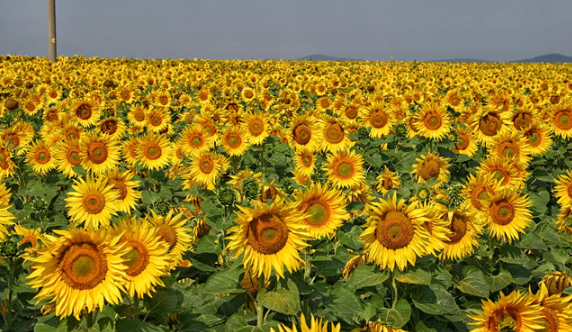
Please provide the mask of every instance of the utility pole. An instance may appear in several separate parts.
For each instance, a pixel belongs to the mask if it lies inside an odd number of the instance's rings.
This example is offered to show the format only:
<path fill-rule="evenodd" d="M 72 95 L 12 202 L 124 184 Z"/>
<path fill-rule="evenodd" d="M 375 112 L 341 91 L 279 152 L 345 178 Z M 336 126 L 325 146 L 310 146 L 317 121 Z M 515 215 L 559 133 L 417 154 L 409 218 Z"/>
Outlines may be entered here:
<path fill-rule="evenodd" d="M 55 6 L 55 0 L 48 0 L 48 60 L 51 62 L 55 62 L 57 57 L 56 48 L 56 29 Z"/>

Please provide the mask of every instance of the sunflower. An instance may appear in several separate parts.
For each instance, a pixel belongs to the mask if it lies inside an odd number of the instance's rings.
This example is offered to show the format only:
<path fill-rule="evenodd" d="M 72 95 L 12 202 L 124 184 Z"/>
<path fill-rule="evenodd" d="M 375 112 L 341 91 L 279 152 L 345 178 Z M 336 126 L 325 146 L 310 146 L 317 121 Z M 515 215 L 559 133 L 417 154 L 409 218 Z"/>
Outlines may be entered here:
<path fill-rule="evenodd" d="M 97 232 L 72 228 L 68 230 L 53 230 L 59 237 L 46 235 L 44 239 L 44 246 L 38 250 L 37 256 L 29 259 L 34 262 L 28 284 L 34 288 L 41 288 L 36 295 L 37 303 L 44 299 L 52 298 L 55 303 L 55 314 L 61 318 L 72 315 L 79 320 L 82 313 L 90 313 L 96 309 L 103 310 L 105 301 L 116 305 L 122 301 L 121 292 L 124 288 L 127 266 L 123 257 L 129 251 L 124 245 L 118 244 L 119 236 L 110 236 L 105 229 Z"/>
<path fill-rule="evenodd" d="M 307 176 L 311 176 L 315 170 L 316 154 L 305 151 L 297 151 L 294 156 L 294 162 L 295 168 L 299 173 Z"/>
<path fill-rule="evenodd" d="M 132 107 L 131 107 L 127 114 L 127 118 L 130 123 L 135 126 L 141 127 L 142 128 L 145 126 L 147 117 L 147 111 L 143 106 L 143 105 L 138 104 Z"/>
<path fill-rule="evenodd" d="M 193 230 L 187 227 L 184 227 L 188 220 L 182 213 L 173 216 L 173 211 L 171 211 L 164 217 L 158 215 L 151 209 L 152 215 L 145 218 L 152 223 L 157 230 L 156 236 L 168 245 L 169 253 L 168 257 L 170 261 L 170 269 L 175 268 L 182 260 L 183 256 L 190 248 L 193 241 Z"/>
<path fill-rule="evenodd" d="M 96 103 L 89 99 L 85 98 L 81 98 L 74 101 L 73 102 L 70 110 L 73 121 L 77 123 L 83 127 L 91 127 L 97 123 L 101 115 L 101 111 L 100 107 L 96 105 Z"/>
<path fill-rule="evenodd" d="M 300 332 L 340 332 L 341 328 L 340 322 L 336 325 L 332 322 L 323 322 L 322 318 L 319 319 L 315 318 L 313 314 L 311 314 L 310 319 L 310 323 L 308 326 L 304 313 L 301 312 L 299 322 L 300 320 Z M 299 332 L 295 324 L 293 324 L 292 328 L 287 327 L 284 323 L 278 324 L 278 332 Z M 273 332 L 277 332 L 271 326 L 270 331 Z"/>
<path fill-rule="evenodd" d="M 12 176 L 14 173 L 14 167 L 16 166 L 13 160 L 12 159 L 12 155 L 11 150 L 7 147 L 6 147 L 4 142 L 0 142 L 0 179 L 3 179 Z"/>
<path fill-rule="evenodd" d="M 564 234 L 572 235 L 572 205 L 566 205 L 560 207 L 560 210 L 556 220 L 555 224 L 559 233 Z"/>
<path fill-rule="evenodd" d="M 530 295 L 533 299 L 532 304 L 538 304 L 541 308 L 541 314 L 544 322 L 544 331 L 554 332 L 563 331 L 572 331 L 572 318 L 569 313 L 572 308 L 571 299 L 572 301 L 572 296 L 561 296 L 561 294 L 556 294 L 550 295 L 548 287 L 544 284 L 540 284 L 537 292 L 534 296 Z M 532 294 L 529 287 L 529 294 Z"/>
<path fill-rule="evenodd" d="M 434 102 L 429 103 L 425 103 L 421 110 L 414 117 L 413 125 L 417 130 L 418 134 L 426 138 L 433 140 L 440 141 L 448 134 L 452 127 L 449 115 L 444 107 Z"/>
<path fill-rule="evenodd" d="M 114 140 L 121 140 L 126 132 L 126 127 L 122 119 L 115 117 L 106 117 L 108 118 L 101 119 L 97 125 L 97 128 L 100 133 Z"/>
<path fill-rule="evenodd" d="M 171 101 L 172 99 L 169 90 L 159 89 L 160 90 L 153 91 L 153 96 L 152 94 L 153 100 L 153 104 L 160 107 L 164 107 L 166 108 L 170 106 L 171 106 Z"/>
<path fill-rule="evenodd" d="M 396 172 L 389 171 L 389 170 L 385 164 L 384 171 L 376 178 L 377 184 L 376 190 L 384 194 L 388 193 L 392 189 L 400 189 L 402 184 L 399 177 Z"/>
<path fill-rule="evenodd" d="M 571 275 L 557 271 L 550 274 L 544 276 L 538 284 L 539 287 L 544 287 L 548 290 L 548 295 L 562 294 L 565 289 L 572 286 L 572 275 Z"/>
<path fill-rule="evenodd" d="M 141 137 L 139 137 L 139 143 L 137 148 L 135 151 L 139 161 L 145 169 L 154 170 L 166 167 L 170 162 L 172 151 L 172 147 L 166 135 L 159 135 L 151 133 Z"/>
<path fill-rule="evenodd" d="M 294 193 L 295 201 L 299 203 L 296 208 L 308 217 L 303 219 L 303 223 L 308 225 L 308 231 L 312 238 L 317 239 L 324 237 L 332 237 L 345 220 L 349 220 L 349 215 L 346 210 L 346 201 L 342 192 L 337 189 L 329 188 L 328 185 L 323 186 L 319 183 L 311 185 L 305 192 L 298 190 Z"/>
<path fill-rule="evenodd" d="M 456 154 L 464 154 L 470 157 L 472 157 L 478 149 L 477 143 L 473 133 L 469 128 L 457 128 L 457 133 L 458 137 L 455 143 L 455 147 L 452 151 Z"/>
<path fill-rule="evenodd" d="M 502 159 L 503 158 L 523 164 L 527 164 L 531 160 L 530 153 L 531 153 L 528 142 L 522 134 L 516 130 L 512 132 L 508 132 L 497 136 L 490 145 L 490 153 L 492 156 L 496 156 Z"/>
<path fill-rule="evenodd" d="M 58 171 L 64 174 L 67 178 L 71 178 L 80 175 L 74 171 L 73 167 L 81 165 L 81 150 L 79 146 L 79 142 L 76 140 L 71 140 L 69 141 L 59 142 L 54 149 L 54 157 Z"/>
<path fill-rule="evenodd" d="M 122 157 L 127 163 L 132 165 L 135 166 L 139 160 L 138 157 L 137 150 L 139 147 L 139 141 L 138 137 L 132 136 L 123 141 L 123 142 L 121 146 L 121 153 Z"/>
<path fill-rule="evenodd" d="M 221 168 L 217 163 L 218 157 L 215 152 L 210 152 L 206 151 L 199 154 L 194 158 L 191 161 L 188 172 L 186 178 L 208 189 L 214 190 L 215 186 L 215 182 Z M 186 189 L 189 189 L 193 186 L 191 186 Z"/>
<path fill-rule="evenodd" d="M 48 105 L 51 104 L 57 103 L 61 98 L 63 94 L 63 93 L 62 89 L 58 86 L 53 84 L 48 87 L 47 88 L 45 92 L 44 97 L 45 100 Z"/>
<path fill-rule="evenodd" d="M 439 254 L 439 259 L 459 260 L 466 256 L 473 254 L 475 249 L 479 245 L 478 238 L 482 232 L 483 227 L 474 216 L 474 214 L 470 213 L 466 210 L 460 209 L 455 209 L 457 210 L 450 211 L 442 215 L 442 220 L 447 221 L 447 228 L 451 231 L 447 236 L 448 239 L 444 241 L 445 245 L 443 251 Z"/>
<path fill-rule="evenodd" d="M 265 139 L 269 136 L 268 129 L 269 126 L 267 118 L 268 117 L 261 112 L 250 112 L 243 116 L 243 121 L 241 125 L 245 133 L 246 138 L 250 144 L 255 145 L 259 145 L 263 143 Z"/>
<path fill-rule="evenodd" d="M 233 259 L 244 253 L 243 264 L 247 270 L 252 268 L 258 277 L 264 275 L 265 281 L 269 279 L 274 268 L 278 278 L 284 278 L 284 267 L 290 272 L 298 270 L 301 259 L 298 251 L 309 245 L 305 242 L 309 237 L 307 230 L 308 226 L 302 221 L 306 216 L 296 209 L 295 204 L 279 200 L 268 206 L 253 201 L 254 207 L 251 209 L 239 206 L 240 211 L 236 220 L 237 225 L 228 229 L 228 238 L 229 242 L 227 249 L 234 251 Z"/>
<path fill-rule="evenodd" d="M 24 121 L 18 121 L 8 128 L 0 131 L 0 136 L 6 145 L 16 152 L 16 155 L 21 156 L 25 154 L 29 148 L 29 144 L 32 140 L 35 134 L 34 128 L 28 123 Z"/>
<path fill-rule="evenodd" d="M 321 122 L 315 120 L 315 118 L 304 115 L 300 115 L 291 120 L 288 132 L 288 142 L 294 150 L 299 151 L 316 152 L 319 148 L 322 140 L 321 131 Z"/>
<path fill-rule="evenodd" d="M 353 186 L 359 183 L 360 180 L 365 180 L 365 176 L 363 166 L 363 158 L 361 154 L 357 154 L 352 150 L 347 149 L 327 156 L 327 161 L 323 166 L 330 183 L 331 181 L 336 188 L 345 188 Z"/>
<path fill-rule="evenodd" d="M 81 164 L 86 170 L 97 176 L 106 172 L 116 167 L 119 163 L 119 149 L 115 140 L 112 140 L 106 137 L 100 136 L 92 132 L 87 132 L 81 138 L 80 143 L 81 155 L 80 153 Z"/>
<path fill-rule="evenodd" d="M 119 244 L 124 244 L 126 249 L 128 249 L 127 253 L 122 256 L 128 268 L 125 270 L 126 276 L 125 287 L 128 295 L 132 298 L 142 298 L 146 295 L 152 297 L 151 292 L 154 292 L 156 286 L 165 286 L 160 277 L 169 274 L 170 261 L 168 257 L 169 246 L 166 242 L 162 241 L 160 236 L 157 236 L 158 229 L 154 227 L 146 220 L 126 219 L 120 222 L 118 226 L 114 229 L 113 233 L 120 236 Z"/>
<path fill-rule="evenodd" d="M 561 105 L 554 106 L 551 113 L 551 125 L 553 131 L 555 135 L 562 138 L 567 139 L 572 137 L 572 104 L 559 104 Z"/>
<path fill-rule="evenodd" d="M 368 206 L 368 220 L 364 230 L 359 237 L 359 241 L 364 242 L 364 251 L 368 253 L 368 262 L 373 262 L 382 269 L 389 268 L 392 272 L 396 266 L 403 271 L 408 264 L 414 266 L 417 258 L 427 254 L 427 245 L 430 235 L 428 231 L 422 225 L 429 220 L 426 216 L 426 212 L 416 204 L 406 205 L 404 200 L 397 201 L 395 194 L 386 201 L 382 199 L 380 203 L 374 202 Z"/>
<path fill-rule="evenodd" d="M 472 126 L 478 140 L 481 144 L 488 145 L 493 142 L 494 138 L 509 131 L 511 127 L 510 120 L 510 114 L 507 112 L 503 112 L 488 105 L 479 110 L 473 119 Z"/>
<path fill-rule="evenodd" d="M 326 96 L 319 98 L 316 102 L 316 106 L 323 112 L 324 112 L 329 109 L 332 105 L 332 100 Z"/>
<path fill-rule="evenodd" d="M 163 107 L 154 107 L 148 112 L 145 123 L 145 127 L 150 131 L 154 133 L 162 133 L 171 130 L 171 115 L 168 109 Z"/>
<path fill-rule="evenodd" d="M 477 174 L 480 173 L 489 175 L 498 182 L 499 189 L 508 188 L 524 188 L 524 179 L 517 171 L 517 170 L 512 163 L 504 158 L 494 157 L 489 157 L 481 161 L 481 162 L 477 169 Z"/>
<path fill-rule="evenodd" d="M 498 239 L 507 239 L 509 243 L 518 238 L 520 233 L 523 233 L 532 220 L 532 216 L 529 207 L 533 206 L 528 196 L 521 196 L 513 189 L 505 189 L 494 193 L 496 194 L 485 201 L 485 211 L 486 217 L 485 221 L 488 227 L 490 234 Z"/>
<path fill-rule="evenodd" d="M 108 226 L 113 215 L 117 215 L 116 199 L 120 196 L 104 178 L 94 179 L 88 177 L 86 180 L 78 178 L 71 187 L 75 190 L 70 192 L 65 200 L 67 202 L 68 214 L 72 222 L 77 225 L 83 223 L 85 228 L 97 230 L 101 226 Z"/>
<path fill-rule="evenodd" d="M 415 177 L 415 179 L 418 183 L 427 184 L 427 180 L 434 179 L 440 181 L 432 186 L 433 189 L 438 188 L 449 180 L 449 159 L 447 159 L 431 152 L 425 155 L 421 155 L 421 157 L 416 159 L 417 164 L 414 164 L 412 173 Z"/>
<path fill-rule="evenodd" d="M 14 224 L 13 220 L 15 219 L 15 216 L 8 210 L 13 206 L 11 205 L 7 206 L 4 206 L 0 207 L 0 240 L 4 239 L 8 233 L 8 232 L 5 226 L 13 225 Z"/>
<path fill-rule="evenodd" d="M 572 204 L 572 171 L 569 169 L 565 175 L 560 175 L 555 181 L 556 184 L 554 196 L 558 198 L 558 204 L 561 206 L 566 206 Z"/>
<path fill-rule="evenodd" d="M 244 102 L 248 104 L 249 103 L 254 99 L 256 98 L 256 95 L 255 90 L 249 87 L 244 87 L 241 92 L 241 97 Z"/>
<path fill-rule="evenodd" d="M 116 168 L 107 173 L 104 177 L 107 181 L 107 185 L 112 185 L 114 190 L 118 192 L 119 195 L 115 201 L 116 210 L 130 214 L 132 210 L 136 208 L 137 202 L 142 196 L 141 192 L 135 189 L 140 185 L 140 181 L 132 180 L 134 176 L 131 172 L 127 171 L 121 172 Z"/>
<path fill-rule="evenodd" d="M 522 294 L 520 291 L 516 290 L 506 296 L 500 291 L 500 300 L 494 302 L 490 299 L 482 300 L 483 315 L 469 315 L 468 317 L 476 321 L 468 324 L 478 327 L 472 332 L 497 332 L 501 331 L 530 332 L 538 331 L 543 329 L 543 320 L 541 312 L 541 307 L 537 304 L 533 304 L 531 298 Z"/>
<path fill-rule="evenodd" d="M 377 138 L 381 138 L 384 136 L 389 134 L 390 130 L 394 123 L 393 117 L 391 113 L 389 108 L 386 108 L 382 102 L 373 102 L 369 107 L 363 108 L 360 112 L 360 116 L 366 128 L 371 128 L 370 137 Z"/>
<path fill-rule="evenodd" d="M 491 174 L 487 175 L 482 173 L 478 173 L 475 175 L 469 174 L 465 187 L 460 194 L 466 200 L 461 204 L 461 208 L 474 214 L 478 214 L 485 211 L 485 207 L 484 202 L 494 195 L 499 188 L 498 183 Z"/>
<path fill-rule="evenodd" d="M 449 241 L 449 237 L 452 233 L 449 227 L 450 223 L 444 216 L 453 213 L 448 211 L 443 205 L 435 203 L 431 201 L 427 201 L 419 204 L 418 207 L 425 211 L 425 216 L 428 220 L 422 225 L 430 235 L 426 245 L 426 250 L 428 255 L 435 255 L 445 247 L 445 243 Z"/>
<path fill-rule="evenodd" d="M 324 115 L 321 120 L 322 124 L 321 124 L 323 140 L 322 139 L 320 150 L 334 153 L 351 147 L 353 144 L 350 140 L 346 134 L 343 124 L 333 117 L 326 115 Z"/>
<path fill-rule="evenodd" d="M 522 132 L 526 131 L 539 116 L 533 107 L 528 107 L 524 109 L 518 109 L 513 112 L 511 120 L 512 120 L 514 128 L 518 131 Z"/>
<path fill-rule="evenodd" d="M 62 132 L 65 138 L 65 140 L 70 141 L 78 141 L 82 138 L 83 129 L 82 127 L 70 122 L 68 123 L 64 123 L 63 125 Z"/>
<path fill-rule="evenodd" d="M 135 98 L 135 93 L 133 89 L 129 86 L 125 86 L 120 88 L 116 89 L 116 95 L 120 101 L 124 102 L 129 104 L 133 102 Z"/>
<path fill-rule="evenodd" d="M 28 261 L 37 254 L 37 250 L 42 247 L 43 239 L 44 236 L 41 231 L 41 228 L 32 229 L 28 229 L 24 227 L 19 223 L 14 225 L 13 235 L 14 233 L 22 237 L 22 239 L 19 243 L 20 245 L 29 244 L 25 249 L 25 253 L 21 256 L 24 258 L 24 261 Z"/>
<path fill-rule="evenodd" d="M 64 117 L 64 115 L 62 112 L 60 107 L 51 107 L 44 111 L 44 112 L 42 117 L 44 121 L 44 124 L 50 124 L 59 125 L 62 121 Z"/>
<path fill-rule="evenodd" d="M 258 198 L 262 203 L 266 203 L 270 200 L 274 201 L 277 200 L 284 199 L 286 195 L 286 193 L 276 185 L 275 180 L 272 180 L 270 184 L 265 184 L 261 185 L 260 192 L 260 194 Z"/>
<path fill-rule="evenodd" d="M 458 89 L 452 89 L 448 91 L 446 96 L 445 97 L 448 106 L 449 106 L 454 109 L 456 109 L 461 108 L 464 103 L 464 99 L 461 95 Z"/>
<path fill-rule="evenodd" d="M 221 135 L 222 146 L 229 156 L 238 157 L 244 155 L 249 145 L 249 143 L 246 137 L 244 130 L 240 127 L 236 126 L 232 126 L 224 130 Z"/>
<path fill-rule="evenodd" d="M 207 136 L 212 138 L 214 142 L 217 142 L 219 138 L 218 135 L 218 128 L 210 117 L 206 115 L 199 114 L 194 117 L 193 122 L 201 126 L 201 127 L 206 134 Z"/>
<path fill-rule="evenodd" d="M 548 151 L 552 146 L 552 140 L 550 127 L 544 124 L 539 121 L 535 121 L 523 134 L 527 139 L 530 146 L 530 154 L 534 156 L 542 155 Z"/>
<path fill-rule="evenodd" d="M 50 170 L 56 167 L 56 160 L 54 157 L 54 149 L 46 144 L 42 140 L 32 143 L 31 147 L 26 157 L 26 162 L 32 165 L 32 169 L 35 173 L 40 174 L 46 174 Z"/>

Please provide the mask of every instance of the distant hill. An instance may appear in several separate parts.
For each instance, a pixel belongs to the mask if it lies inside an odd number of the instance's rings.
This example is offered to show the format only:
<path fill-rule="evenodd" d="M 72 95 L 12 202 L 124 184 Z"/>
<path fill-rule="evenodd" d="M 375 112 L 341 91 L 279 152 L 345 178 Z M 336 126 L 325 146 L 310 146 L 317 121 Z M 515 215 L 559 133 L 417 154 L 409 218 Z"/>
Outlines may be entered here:
<path fill-rule="evenodd" d="M 461 58 L 457 59 L 450 59 L 434 60 L 426 61 L 429 62 L 464 62 L 468 63 L 481 62 L 491 62 L 491 61 L 479 59 L 464 58 Z"/>
<path fill-rule="evenodd" d="M 551 53 L 553 54 L 549 54 L 538 56 L 533 58 L 514 61 L 510 61 L 510 62 L 517 63 L 539 63 L 543 62 L 548 63 L 571 63 L 572 61 L 572 57 L 567 56 L 556 53 Z"/>
<path fill-rule="evenodd" d="M 334 57 L 320 54 L 313 54 L 296 60 L 307 60 L 326 61 L 364 61 L 363 59 L 343 58 Z"/>

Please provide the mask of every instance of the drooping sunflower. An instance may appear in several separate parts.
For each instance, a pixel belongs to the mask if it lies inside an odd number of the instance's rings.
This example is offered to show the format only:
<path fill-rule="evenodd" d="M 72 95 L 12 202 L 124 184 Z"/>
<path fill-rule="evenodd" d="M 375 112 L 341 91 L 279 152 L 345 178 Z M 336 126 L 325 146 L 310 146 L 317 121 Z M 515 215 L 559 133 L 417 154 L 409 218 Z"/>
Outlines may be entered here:
<path fill-rule="evenodd" d="M 55 305 L 55 314 L 61 318 L 67 317 L 72 315 L 79 320 L 82 313 L 89 313 L 97 309 L 103 310 L 105 301 L 116 305 L 122 301 L 121 292 L 124 288 L 127 266 L 123 257 L 129 249 L 118 243 L 119 236 L 110 236 L 104 228 L 97 232 L 78 229 L 72 227 L 68 230 L 53 230 L 59 237 L 48 235 L 44 236 L 44 246 L 38 249 L 37 256 L 29 259 L 34 262 L 28 284 L 34 288 L 41 288 L 36 295 L 37 302 L 51 298 Z"/>
<path fill-rule="evenodd" d="M 298 151 L 317 152 L 323 139 L 321 135 L 321 123 L 313 118 L 306 115 L 300 115 L 291 120 L 288 132 L 288 142 L 294 150 Z"/>
<path fill-rule="evenodd" d="M 221 139 L 221 143 L 224 149 L 230 156 L 237 157 L 244 155 L 249 145 L 249 143 L 247 139 L 244 131 L 241 127 L 237 126 L 233 126 L 225 129 L 220 135 Z"/>
<path fill-rule="evenodd" d="M 556 332 L 563 331 L 572 331 L 572 317 L 569 313 L 572 308 L 572 296 L 563 296 L 560 294 L 550 294 L 546 284 L 539 284 L 539 288 L 535 295 L 533 296 L 529 285 L 529 294 L 533 299 L 532 304 L 538 304 L 541 308 L 541 314 L 543 319 L 544 331 Z"/>
<path fill-rule="evenodd" d="M 154 170 L 163 168 L 170 164 L 172 151 L 172 147 L 166 135 L 159 135 L 150 133 L 139 138 L 139 143 L 135 152 L 141 165 L 147 169 Z"/>
<path fill-rule="evenodd" d="M 263 143 L 265 139 L 269 136 L 268 127 L 269 127 L 267 117 L 264 113 L 260 112 L 249 112 L 243 116 L 243 121 L 242 126 L 245 132 L 246 137 L 250 144 L 254 145 L 258 145 Z"/>
<path fill-rule="evenodd" d="M 444 241 L 445 245 L 438 259 L 459 260 L 466 256 L 473 254 L 475 250 L 475 247 L 478 247 L 478 238 L 482 232 L 483 226 L 474 216 L 474 214 L 470 213 L 466 210 L 460 209 L 455 209 L 457 210 L 450 211 L 442 215 L 442 219 L 448 223 L 447 228 L 451 231 L 447 235 L 448 239 Z"/>
<path fill-rule="evenodd" d="M 26 156 L 26 162 L 32 165 L 33 171 L 38 174 L 46 174 L 50 170 L 56 167 L 56 160 L 54 157 L 54 149 L 46 144 L 42 140 L 38 140 L 31 144 L 31 147 Z"/>
<path fill-rule="evenodd" d="M 415 180 L 419 183 L 427 184 L 427 181 L 431 179 L 436 179 L 440 181 L 432 186 L 432 188 L 439 188 L 442 184 L 447 182 L 449 178 L 449 159 L 442 157 L 437 154 L 431 152 L 425 155 L 421 155 L 421 157 L 416 159 L 417 164 L 414 164 L 412 173 L 415 177 Z"/>
<path fill-rule="evenodd" d="M 194 156 L 204 151 L 208 151 L 210 149 L 214 146 L 214 141 L 213 137 L 208 135 L 203 128 L 199 125 L 196 124 L 189 127 L 185 128 L 181 134 L 181 145 L 185 154 L 190 156 Z"/>
<path fill-rule="evenodd" d="M 386 135 L 390 133 L 391 128 L 394 123 L 390 108 L 381 102 L 374 102 L 368 107 L 360 109 L 360 116 L 362 119 L 363 123 L 366 127 L 371 128 L 370 137 L 377 138 L 381 138 Z"/>
<path fill-rule="evenodd" d="M 317 239 L 324 237 L 332 237 L 345 220 L 350 218 L 346 208 L 346 201 L 342 192 L 337 189 L 331 188 L 327 185 L 323 186 L 319 183 L 311 185 L 305 192 L 297 190 L 294 195 L 295 199 L 298 203 L 296 208 L 301 212 L 307 215 L 302 221 L 308 225 L 308 231 L 312 238 Z"/>
<path fill-rule="evenodd" d="M 22 237 L 19 243 L 22 245 L 25 244 L 30 244 L 25 250 L 21 257 L 26 261 L 28 261 L 37 254 L 37 250 L 42 247 L 43 239 L 44 235 L 42 233 L 41 228 L 29 229 L 24 227 L 18 222 L 14 227 L 13 234 L 16 234 Z M 2 236 L 0 233 L 0 239 Z"/>
<path fill-rule="evenodd" d="M 513 189 L 505 189 L 497 192 L 485 202 L 486 223 L 490 234 L 498 239 L 505 239 L 510 243 L 514 240 L 519 238 L 519 234 L 523 232 L 533 219 L 529 207 L 533 206 L 527 195 L 522 196 Z"/>
<path fill-rule="evenodd" d="M 290 272 L 298 270 L 301 259 L 298 251 L 309 245 L 305 242 L 309 237 L 307 230 L 308 226 L 303 221 L 305 215 L 297 210 L 294 203 L 289 203 L 279 200 L 269 206 L 253 201 L 254 207 L 251 209 L 239 206 L 240 212 L 237 212 L 238 217 L 235 221 L 238 225 L 228 229 L 228 249 L 234 251 L 233 259 L 244 253 L 243 264 L 247 270 L 252 268 L 257 277 L 263 275 L 265 280 L 269 279 L 274 269 L 278 278 L 284 278 L 284 268 Z"/>
<path fill-rule="evenodd" d="M 419 135 L 432 140 L 440 141 L 448 134 L 451 129 L 451 123 L 449 115 L 444 107 L 435 102 L 425 103 L 420 112 L 415 114 L 413 124 L 416 128 Z"/>
<path fill-rule="evenodd" d="M 123 212 L 130 214 L 132 210 L 136 207 L 138 199 L 142 198 L 142 193 L 136 189 L 139 185 L 139 181 L 133 180 L 134 175 L 128 171 L 121 172 L 116 168 L 107 173 L 104 177 L 109 185 L 112 185 L 112 188 L 120 194 L 115 201 L 116 209 Z"/>
<path fill-rule="evenodd" d="M 14 173 L 14 167 L 16 166 L 13 160 L 12 159 L 12 155 L 11 150 L 7 147 L 6 147 L 4 142 L 0 142 L 0 179 L 3 179 L 12 176 Z"/>
<path fill-rule="evenodd" d="M 560 206 L 560 210 L 556 220 L 555 224 L 559 233 L 564 234 L 572 235 L 572 205 L 571 205 Z"/>
<path fill-rule="evenodd" d="M 551 114 L 551 126 L 553 131 L 555 135 L 561 137 L 565 139 L 572 137 L 572 104 L 559 104 L 555 106 L 554 105 Z"/>
<path fill-rule="evenodd" d="M 365 176 L 363 166 L 363 158 L 361 154 L 357 154 L 352 150 L 347 149 L 327 156 L 327 161 L 323 166 L 329 181 L 337 188 L 347 188 L 358 184 L 360 180 L 365 180 Z"/>
<path fill-rule="evenodd" d="M 478 332 L 498 332 L 503 331 L 534 332 L 543 329 L 543 320 L 540 305 L 532 303 L 532 299 L 516 290 L 505 296 L 501 290 L 499 300 L 495 301 L 488 299 L 482 301 L 483 314 L 479 315 L 469 315 L 469 317 L 475 321 L 468 324 L 471 325 L 478 327 L 471 331 Z"/>
<path fill-rule="evenodd" d="M 417 258 L 426 254 L 428 240 L 431 235 L 422 225 L 427 221 L 426 212 L 415 203 L 406 206 L 404 199 L 398 202 L 395 194 L 387 200 L 382 199 L 380 203 L 374 202 L 369 205 L 367 213 L 369 215 L 365 230 L 361 233 L 359 240 L 364 243 L 364 251 L 368 253 L 368 262 L 373 262 L 382 269 L 389 268 L 392 272 L 396 266 L 402 271 L 408 265 L 414 266 Z"/>
<path fill-rule="evenodd" d="M 559 271 L 556 271 L 552 273 L 544 276 L 538 284 L 539 288 L 545 286 L 548 292 L 548 295 L 562 294 L 565 289 L 572 286 L 572 275 L 567 274 Z"/>
<path fill-rule="evenodd" d="M 29 148 L 29 144 L 32 140 L 35 134 L 35 130 L 28 122 L 22 121 L 17 121 L 12 125 L 8 128 L 4 129 L 0 131 L 0 136 L 6 145 L 15 151 L 17 156 L 21 156 L 25 154 Z"/>
<path fill-rule="evenodd" d="M 397 189 L 401 188 L 401 180 L 396 172 L 389 171 L 389 170 L 385 164 L 384 171 L 376 178 L 377 184 L 376 190 L 384 194 L 388 192 L 392 189 Z"/>
<path fill-rule="evenodd" d="M 353 144 L 347 135 L 343 124 L 335 118 L 327 115 L 323 115 L 321 122 L 322 122 L 321 127 L 323 131 L 322 135 L 323 139 L 321 143 L 320 150 L 334 153 L 338 151 L 344 150 L 351 147 Z"/>
<path fill-rule="evenodd" d="M 469 128 L 462 128 L 458 127 L 457 130 L 458 137 L 455 143 L 455 147 L 452 151 L 456 154 L 464 154 L 470 157 L 472 157 L 478 149 L 477 143 L 473 133 Z"/>
<path fill-rule="evenodd" d="M 553 140 L 552 140 L 550 127 L 544 124 L 539 121 L 535 121 L 523 134 L 527 139 L 530 147 L 530 151 L 531 155 L 541 155 L 548 151 L 552 146 Z"/>
<path fill-rule="evenodd" d="M 96 103 L 89 99 L 85 98 L 81 98 L 74 101 L 71 106 L 70 110 L 70 114 L 73 121 L 85 128 L 95 125 L 98 121 L 101 115 L 101 109 Z"/>
<path fill-rule="evenodd" d="M 70 192 L 65 200 L 67 202 L 68 214 L 72 222 L 76 225 L 83 224 L 86 229 L 98 230 L 100 226 L 108 226 L 110 222 L 112 215 L 117 215 L 116 201 L 119 195 L 108 182 L 103 178 L 95 179 L 87 177 L 85 180 L 81 178 L 74 180 L 73 191 Z"/>
<path fill-rule="evenodd" d="M 539 116 L 538 112 L 536 112 L 535 108 L 531 107 L 527 107 L 522 109 L 518 109 L 513 112 L 511 119 L 513 123 L 514 128 L 519 131 L 522 132 L 526 131 Z"/>
<path fill-rule="evenodd" d="M 281 332 L 336 332 L 340 332 L 341 328 L 340 322 L 336 325 L 332 322 L 325 321 L 325 323 L 322 318 L 319 319 L 315 318 L 313 314 L 311 314 L 310 319 L 310 323 L 308 324 L 304 315 L 304 313 L 300 313 L 300 327 L 299 331 L 294 323 L 291 328 L 287 327 L 284 323 L 278 324 L 278 331 Z M 276 332 L 275 328 L 270 328 L 270 332 Z"/>
<path fill-rule="evenodd" d="M 170 265 L 170 269 L 175 268 L 182 260 L 183 256 L 190 248 L 193 242 L 193 229 L 184 226 L 189 220 L 181 213 L 174 215 L 173 211 L 169 211 L 165 217 L 158 215 L 151 209 L 152 215 L 145 218 L 157 229 L 156 236 L 168 245 Z"/>
<path fill-rule="evenodd" d="M 87 132 L 81 138 L 80 143 L 81 155 L 80 153 L 81 164 L 87 171 L 97 176 L 98 176 L 118 166 L 119 161 L 119 149 L 116 141 L 103 136 L 99 136 L 92 132 Z"/>
<path fill-rule="evenodd" d="M 127 293 L 131 298 L 142 298 L 146 295 L 152 297 L 151 293 L 155 291 L 155 286 L 165 286 L 160 277 L 169 274 L 171 261 L 168 254 L 169 246 L 166 242 L 162 241 L 160 236 L 157 236 L 158 229 L 154 227 L 145 219 L 141 220 L 131 218 L 121 220 L 118 226 L 114 228 L 113 234 L 120 235 L 119 245 L 123 243 L 128 250 L 126 254 L 122 256 L 127 266 L 125 280 L 126 278 L 125 286 Z"/>

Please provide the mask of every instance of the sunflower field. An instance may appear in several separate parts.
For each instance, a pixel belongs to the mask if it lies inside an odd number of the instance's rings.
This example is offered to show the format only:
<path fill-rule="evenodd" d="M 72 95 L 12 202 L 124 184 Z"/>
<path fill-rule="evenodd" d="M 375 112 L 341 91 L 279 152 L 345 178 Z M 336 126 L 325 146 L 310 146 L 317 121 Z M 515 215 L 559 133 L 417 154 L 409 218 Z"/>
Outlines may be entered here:
<path fill-rule="evenodd" d="M 44 58 L 0 56 L 0 307 L 2 331 L 271 331 L 486 332 L 572 331 L 572 66 L 562 64 L 267 61 L 209 60 L 149 60 L 61 57 L 53 64 Z"/>

